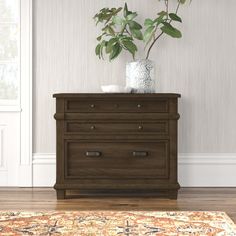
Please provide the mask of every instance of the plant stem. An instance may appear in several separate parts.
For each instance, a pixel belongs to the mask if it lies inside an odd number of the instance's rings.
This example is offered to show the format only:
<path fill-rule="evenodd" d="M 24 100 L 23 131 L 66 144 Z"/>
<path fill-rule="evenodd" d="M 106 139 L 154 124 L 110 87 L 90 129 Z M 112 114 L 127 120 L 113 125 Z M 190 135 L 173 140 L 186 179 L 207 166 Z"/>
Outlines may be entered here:
<path fill-rule="evenodd" d="M 150 52 L 152 48 L 156 42 L 164 33 L 165 32 L 161 32 L 155 39 L 154 37 L 154 40 L 150 46 L 147 52 L 146 59 L 149 59 Z M 169 6 L 168 4 L 169 0 L 165 0 L 166 9 L 167 15 L 167 21 L 168 19 Z M 180 2 L 181 4 L 180 0 L 178 0 L 178 4 L 176 9 L 175 14 L 177 14 L 180 6 Z M 171 21 L 173 20 L 169 20 L 169 23 L 173 22 Z"/>
<path fill-rule="evenodd" d="M 120 34 L 122 35 L 126 29 L 126 23 L 122 28 Z"/>
<path fill-rule="evenodd" d="M 154 40 L 150 46 L 147 52 L 146 59 L 149 59 L 150 52 L 152 48 L 156 42 L 164 33 L 165 32 L 161 32 L 155 39 L 154 37 Z M 168 21 L 168 16 L 169 8 L 168 1 L 170 0 L 165 0 L 166 9 L 167 15 L 167 19 Z"/>
<path fill-rule="evenodd" d="M 156 42 L 164 33 L 165 32 L 161 32 L 157 37 L 157 39 L 156 37 L 150 46 L 147 53 L 146 59 L 148 59 L 150 54 L 150 52 L 152 48 Z"/>
<path fill-rule="evenodd" d="M 131 33 L 127 30 L 127 25 L 125 25 L 122 29 L 121 34 L 123 34 L 125 32 L 130 36 L 132 37 Z M 124 48 L 122 44 L 121 43 L 122 48 L 127 51 L 128 51 L 125 47 Z M 133 60 L 135 60 L 135 56 L 133 53 L 132 57 L 133 55 Z"/>
<path fill-rule="evenodd" d="M 132 37 L 131 33 L 126 29 L 128 28 L 125 28 L 125 30 L 128 34 L 129 35 Z"/>
<path fill-rule="evenodd" d="M 165 0 L 166 9 L 167 15 L 167 21 L 169 17 L 169 0 Z"/>
<path fill-rule="evenodd" d="M 180 2 L 181 4 L 180 0 L 178 2 L 178 3 L 175 13 L 176 14 L 177 14 L 180 6 Z"/>

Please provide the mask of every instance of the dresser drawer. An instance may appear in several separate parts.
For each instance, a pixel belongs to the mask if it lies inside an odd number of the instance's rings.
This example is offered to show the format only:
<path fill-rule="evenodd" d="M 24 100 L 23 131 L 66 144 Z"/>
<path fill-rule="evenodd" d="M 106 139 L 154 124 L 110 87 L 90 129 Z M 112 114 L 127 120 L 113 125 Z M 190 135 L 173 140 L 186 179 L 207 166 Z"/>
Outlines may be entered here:
<path fill-rule="evenodd" d="M 104 100 L 100 100 L 96 99 L 97 100 L 89 99 L 83 100 L 82 98 L 81 100 L 75 99 L 67 99 L 65 105 L 65 111 L 68 112 L 87 112 L 85 113 L 95 112 L 99 113 L 100 112 L 151 112 L 163 112 L 167 113 L 169 109 L 168 108 L 168 99 L 150 100 L 141 100 L 137 99 L 123 100 L 122 99 L 116 100 L 107 100 L 109 99 Z"/>
<path fill-rule="evenodd" d="M 123 141 L 115 142 L 101 142 L 65 141 L 65 162 L 66 166 L 65 171 L 65 178 L 86 178 L 84 179 L 93 178 L 117 178 L 121 179 L 126 178 L 168 178 L 169 155 L 168 150 L 169 144 L 169 140 L 162 140 L 158 141 L 144 142 L 131 141 L 127 142 Z"/>
<path fill-rule="evenodd" d="M 148 122 L 134 122 L 130 123 L 112 122 L 95 122 L 73 121 L 66 121 L 65 130 L 66 133 L 80 133 L 78 134 L 84 133 L 88 134 L 89 133 L 93 134 L 112 133 L 151 133 L 167 135 L 168 133 L 168 121 Z"/>

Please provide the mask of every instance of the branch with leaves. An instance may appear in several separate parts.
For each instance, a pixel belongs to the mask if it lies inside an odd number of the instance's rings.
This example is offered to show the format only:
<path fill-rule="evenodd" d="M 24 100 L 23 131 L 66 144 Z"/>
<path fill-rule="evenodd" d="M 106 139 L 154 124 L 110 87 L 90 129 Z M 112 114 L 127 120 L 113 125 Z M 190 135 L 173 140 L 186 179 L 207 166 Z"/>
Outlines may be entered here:
<path fill-rule="evenodd" d="M 99 42 L 95 50 L 96 55 L 101 59 L 104 59 L 104 52 L 109 55 L 109 59 L 110 61 L 118 57 L 123 50 L 128 51 L 132 56 L 135 61 L 135 55 L 138 50 L 136 43 L 136 41 L 144 41 L 145 45 L 145 49 L 147 49 L 146 59 L 149 59 L 150 54 L 151 50 L 157 41 L 161 36 L 165 34 L 170 36 L 174 38 L 181 38 L 182 36 L 181 32 L 176 28 L 172 24 L 172 22 L 182 22 L 181 18 L 178 16 L 178 12 L 180 4 L 184 4 L 187 0 L 177 0 L 177 6 L 174 12 L 169 12 L 169 0 L 164 0 L 165 2 L 166 9 L 162 11 L 157 14 L 157 18 L 153 19 L 149 18 L 145 20 L 144 25 L 144 33 L 142 33 L 143 26 L 134 19 L 139 15 L 137 13 L 129 10 L 126 2 L 124 8 L 104 8 L 99 11 L 94 17 L 96 24 L 103 24 L 102 33 L 96 38 Z M 123 12 L 123 15 L 120 13 Z"/>
<path fill-rule="evenodd" d="M 134 44 L 134 39 L 143 40 L 143 35 L 141 31 L 142 27 L 135 19 L 137 16 L 137 12 L 132 12 L 128 10 L 127 4 L 125 4 L 124 8 L 105 8 L 101 9 L 99 13 L 94 16 L 95 21 L 96 19 L 96 24 L 101 23 L 105 26 L 102 29 L 102 33 L 97 39 L 99 43 L 96 48 L 96 55 L 103 59 L 103 55 L 104 49 L 107 54 L 109 54 L 109 59 L 112 60 L 116 58 L 120 54 L 122 50 L 126 50 L 130 52 L 135 60 L 135 54 L 138 49 L 135 43 Z M 118 15 L 123 9 L 123 16 Z"/>

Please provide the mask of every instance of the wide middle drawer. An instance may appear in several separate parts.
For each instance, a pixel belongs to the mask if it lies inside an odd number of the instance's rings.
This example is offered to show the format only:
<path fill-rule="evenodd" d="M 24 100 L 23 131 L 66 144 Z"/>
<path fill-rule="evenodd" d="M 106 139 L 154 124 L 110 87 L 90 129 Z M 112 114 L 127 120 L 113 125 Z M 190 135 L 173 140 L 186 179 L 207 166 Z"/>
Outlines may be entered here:
<path fill-rule="evenodd" d="M 107 122 L 99 121 L 101 122 L 83 121 L 66 121 L 65 124 L 65 132 L 68 133 L 89 133 L 94 134 L 99 133 L 152 133 L 161 134 L 165 135 L 168 134 L 168 122 L 167 120 L 165 121 L 161 121 L 145 122 L 141 121 L 129 122 Z"/>

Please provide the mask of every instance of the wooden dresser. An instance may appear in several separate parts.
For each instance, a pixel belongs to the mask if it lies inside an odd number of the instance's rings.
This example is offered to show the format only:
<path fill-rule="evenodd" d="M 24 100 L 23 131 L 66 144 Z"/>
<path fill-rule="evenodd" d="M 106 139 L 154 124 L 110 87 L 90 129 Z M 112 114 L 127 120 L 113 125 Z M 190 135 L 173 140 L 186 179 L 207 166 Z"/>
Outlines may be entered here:
<path fill-rule="evenodd" d="M 56 102 L 56 112 L 55 117 L 57 124 L 57 160 L 56 183 L 54 187 L 56 189 L 58 199 L 63 199 L 67 196 L 69 192 L 77 191 L 81 194 L 89 194 L 130 195 L 166 197 L 176 199 L 179 187 L 177 179 L 177 122 L 179 118 L 178 109 L 178 102 L 179 94 L 55 94 Z"/>

